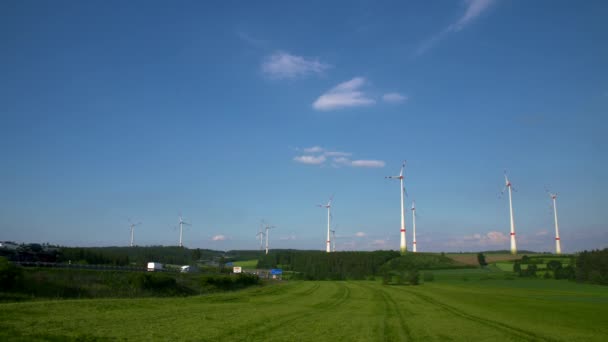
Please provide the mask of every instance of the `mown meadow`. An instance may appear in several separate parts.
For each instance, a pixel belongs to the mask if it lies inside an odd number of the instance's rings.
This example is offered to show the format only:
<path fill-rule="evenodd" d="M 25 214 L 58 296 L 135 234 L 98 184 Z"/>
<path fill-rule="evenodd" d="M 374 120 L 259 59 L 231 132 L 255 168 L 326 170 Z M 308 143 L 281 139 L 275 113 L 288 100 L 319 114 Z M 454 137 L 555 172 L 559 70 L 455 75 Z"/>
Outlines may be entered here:
<path fill-rule="evenodd" d="M 0 304 L 0 341 L 70 340 L 263 341 L 443 341 L 447 340 L 468 341 L 604 341 L 608 335 L 608 287 L 577 283 L 565 280 L 519 278 L 493 267 L 484 269 L 462 269 L 422 271 L 422 285 L 383 285 L 380 280 L 340 281 L 286 281 L 258 286 L 239 291 L 198 296 L 170 298 L 59 300 Z"/>

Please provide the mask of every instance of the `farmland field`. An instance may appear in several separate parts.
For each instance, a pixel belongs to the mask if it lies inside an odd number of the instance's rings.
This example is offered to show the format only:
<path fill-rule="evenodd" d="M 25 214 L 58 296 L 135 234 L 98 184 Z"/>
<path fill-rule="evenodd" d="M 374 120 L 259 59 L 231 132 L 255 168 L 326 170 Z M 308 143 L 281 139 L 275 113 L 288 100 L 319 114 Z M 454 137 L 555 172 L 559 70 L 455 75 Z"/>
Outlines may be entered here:
<path fill-rule="evenodd" d="M 493 340 L 530 341 L 534 340 L 599 341 L 608 336 L 608 288 L 564 281 L 533 279 L 513 279 L 503 276 L 507 273 L 471 269 L 434 272 L 436 280 L 417 286 L 392 286 L 373 281 L 298 281 L 278 283 L 236 292 L 183 298 L 104 299 L 42 301 L 0 304 L 0 340 L 93 340 L 98 339 L 234 341 L 322 341 Z"/>
<path fill-rule="evenodd" d="M 477 256 L 477 253 L 446 253 L 445 255 L 450 258 L 460 263 L 474 266 L 478 266 L 479 264 Z M 522 255 L 513 255 L 509 253 L 486 253 L 485 258 L 486 262 L 490 264 L 496 262 L 513 260 L 520 259 Z"/>
<path fill-rule="evenodd" d="M 247 269 L 253 269 L 257 268 L 258 259 L 253 259 L 251 260 L 237 261 L 233 262 L 233 266 L 240 266 Z"/>

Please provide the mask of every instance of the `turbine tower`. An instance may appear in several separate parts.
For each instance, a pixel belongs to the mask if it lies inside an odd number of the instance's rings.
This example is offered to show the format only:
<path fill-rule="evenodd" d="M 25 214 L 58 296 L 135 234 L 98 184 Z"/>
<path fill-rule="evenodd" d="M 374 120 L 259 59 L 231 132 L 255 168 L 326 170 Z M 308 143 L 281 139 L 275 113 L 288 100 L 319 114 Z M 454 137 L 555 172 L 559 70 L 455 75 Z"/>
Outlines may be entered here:
<path fill-rule="evenodd" d="M 268 242 L 269 230 L 277 227 L 274 226 L 271 226 L 267 224 L 265 224 L 265 232 L 266 242 L 265 253 L 267 256 L 269 249 L 269 244 Z"/>
<path fill-rule="evenodd" d="M 390 176 L 384 177 L 390 179 L 400 179 L 401 201 L 401 227 L 400 231 L 401 237 L 400 248 L 401 254 L 405 254 L 407 252 L 406 239 L 405 217 L 404 202 L 404 198 L 405 188 L 403 184 L 404 174 L 403 176 L 406 161 L 404 161 L 401 168 L 399 176 Z"/>
<path fill-rule="evenodd" d="M 332 230 L 330 231 L 332 235 L 332 252 L 336 252 L 336 249 L 335 245 L 336 247 L 335 236 L 335 230 Z"/>
<path fill-rule="evenodd" d="M 180 213 L 179 217 L 179 221 L 178 221 L 180 229 L 179 243 L 179 247 L 183 247 L 183 225 L 187 225 L 191 226 L 191 224 L 183 220 L 182 214 Z"/>
<path fill-rule="evenodd" d="M 260 243 L 260 252 L 263 248 L 263 241 L 265 234 L 263 230 L 264 228 L 263 223 L 262 221 L 260 228 L 260 229 L 256 235 L 256 239 L 259 235 Z"/>
<path fill-rule="evenodd" d="M 329 253 L 331 252 L 331 244 L 330 233 L 331 213 L 331 204 L 333 199 L 333 195 L 332 195 L 329 200 L 327 204 L 323 205 L 321 204 L 317 205 L 318 207 L 327 208 L 327 233 L 326 248 L 326 252 Z"/>
<path fill-rule="evenodd" d="M 507 176 L 505 171 L 505 187 L 503 190 L 503 194 L 505 189 L 508 189 L 509 196 L 510 216 L 510 245 L 511 254 L 515 255 L 517 252 L 515 234 L 515 230 L 513 210 L 512 201 L 512 185 Z"/>
<path fill-rule="evenodd" d="M 130 226 L 130 231 L 131 235 L 130 246 L 133 247 L 134 245 L 134 229 L 136 226 L 141 225 L 141 222 L 136 223 L 132 223 L 129 218 Z"/>
<path fill-rule="evenodd" d="M 414 253 L 417 252 L 416 233 L 416 214 L 415 201 L 413 201 L 411 211 L 412 209 L 413 225 L 413 251 Z"/>
<path fill-rule="evenodd" d="M 549 193 L 550 196 L 553 202 L 554 215 L 555 227 L 555 236 L 556 250 L 556 254 L 561 254 L 561 243 L 559 235 L 558 223 L 557 212 L 556 203 L 557 193 Z"/>

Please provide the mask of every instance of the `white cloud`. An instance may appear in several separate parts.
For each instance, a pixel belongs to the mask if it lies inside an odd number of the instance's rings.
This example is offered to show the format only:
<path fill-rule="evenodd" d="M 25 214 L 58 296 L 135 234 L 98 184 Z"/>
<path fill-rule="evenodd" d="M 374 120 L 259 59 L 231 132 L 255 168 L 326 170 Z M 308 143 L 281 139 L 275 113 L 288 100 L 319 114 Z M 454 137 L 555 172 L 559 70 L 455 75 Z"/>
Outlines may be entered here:
<path fill-rule="evenodd" d="M 378 239 L 376 240 L 371 241 L 370 245 L 373 247 L 378 248 L 385 248 L 383 247 L 387 246 L 387 241 L 385 240 Z"/>
<path fill-rule="evenodd" d="M 537 232 L 536 231 L 535 236 L 545 236 L 549 234 L 550 233 L 546 230 L 542 230 Z"/>
<path fill-rule="evenodd" d="M 354 160 L 351 162 L 351 166 L 356 167 L 364 167 L 377 168 L 381 168 L 385 166 L 385 162 L 380 160 Z"/>
<path fill-rule="evenodd" d="M 304 148 L 303 151 L 307 153 L 317 153 L 322 152 L 325 150 L 321 147 L 319 146 L 315 146 L 308 148 Z"/>
<path fill-rule="evenodd" d="M 243 31 L 237 31 L 236 33 L 237 35 L 240 39 L 253 47 L 260 48 L 267 46 L 269 42 L 265 40 L 259 39 L 254 37 L 248 33 Z"/>
<path fill-rule="evenodd" d="M 446 245 L 454 247 L 481 247 L 501 245 L 506 245 L 509 240 L 509 236 L 501 232 L 491 231 L 485 234 L 480 234 L 478 233 L 462 237 L 462 238 L 450 241 Z"/>
<path fill-rule="evenodd" d="M 319 165 L 324 163 L 326 159 L 326 157 L 322 155 L 317 156 L 311 155 L 304 155 L 300 156 L 297 156 L 293 158 L 294 161 L 305 164 Z"/>
<path fill-rule="evenodd" d="M 308 154 L 294 157 L 293 160 L 299 163 L 314 165 L 324 165 L 328 158 L 331 158 L 330 166 L 337 168 L 345 166 L 352 167 L 363 167 L 380 168 L 385 166 L 385 162 L 380 160 L 351 160 L 349 157 L 353 154 L 349 152 L 333 151 L 317 145 L 311 147 L 300 149 Z M 301 150 L 297 148 L 294 150 L 298 151 Z"/>
<path fill-rule="evenodd" d="M 354 235 L 357 237 L 365 237 L 367 234 L 363 232 L 358 232 Z"/>
<path fill-rule="evenodd" d="M 325 151 L 323 154 L 328 157 L 345 157 L 350 156 L 353 154 L 351 153 L 336 151 Z"/>
<path fill-rule="evenodd" d="M 492 5 L 495 0 L 465 0 L 466 10 L 463 16 L 455 23 L 449 27 L 449 29 L 456 32 L 461 30 L 465 26 L 479 16 Z"/>
<path fill-rule="evenodd" d="M 329 64 L 323 63 L 316 59 L 308 59 L 304 57 L 293 55 L 282 51 L 278 51 L 266 57 L 262 64 L 262 71 L 271 78 L 276 79 L 289 79 L 302 78 L 314 74 L 321 74 L 326 70 L 331 67 Z"/>
<path fill-rule="evenodd" d="M 405 101 L 409 98 L 408 97 L 395 92 L 391 92 L 393 93 L 388 93 L 384 94 L 382 98 L 385 102 L 390 103 L 400 103 Z"/>
<path fill-rule="evenodd" d="M 212 237 L 212 241 L 223 241 L 227 239 L 226 236 L 222 235 L 216 235 Z"/>
<path fill-rule="evenodd" d="M 356 77 L 348 81 L 339 84 L 322 95 L 313 103 L 313 108 L 317 110 L 326 111 L 343 108 L 371 105 L 375 103 L 376 101 L 370 98 L 363 92 L 359 89 L 367 82 L 363 77 Z"/>
<path fill-rule="evenodd" d="M 496 0 L 464 0 L 465 12 L 456 22 L 451 24 L 447 27 L 422 43 L 416 51 L 416 55 L 421 55 L 430 49 L 443 39 L 450 33 L 462 31 L 461 30 L 472 22 L 490 7 Z"/>

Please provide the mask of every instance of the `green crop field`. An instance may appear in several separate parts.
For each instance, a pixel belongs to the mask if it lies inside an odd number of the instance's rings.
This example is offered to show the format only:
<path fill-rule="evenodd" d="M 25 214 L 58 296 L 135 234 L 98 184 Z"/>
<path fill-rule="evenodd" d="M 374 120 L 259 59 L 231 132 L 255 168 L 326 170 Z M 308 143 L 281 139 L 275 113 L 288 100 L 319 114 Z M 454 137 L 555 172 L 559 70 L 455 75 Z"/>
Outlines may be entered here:
<path fill-rule="evenodd" d="M 468 269 L 434 271 L 434 281 L 417 286 L 402 286 L 384 285 L 374 281 L 293 281 L 266 285 L 236 292 L 180 298 L 57 300 L 0 304 L 0 341 L 68 340 L 119 340 L 274 341 L 404 341 L 408 340 L 511 341 L 604 341 L 608 335 L 608 288 L 565 281 L 513 278 L 505 271 Z"/>

